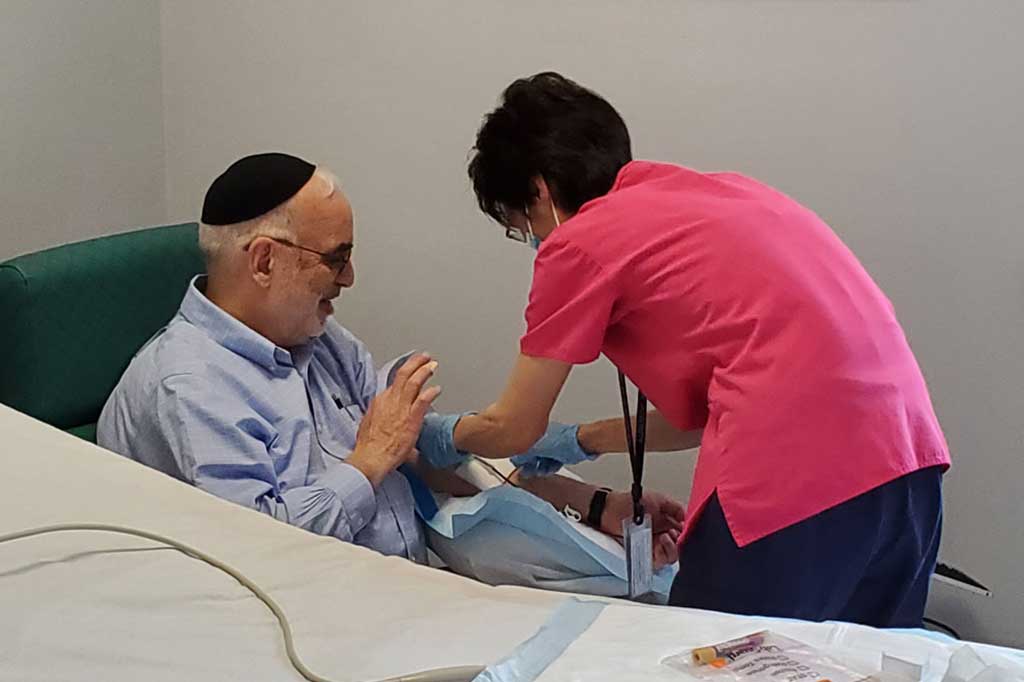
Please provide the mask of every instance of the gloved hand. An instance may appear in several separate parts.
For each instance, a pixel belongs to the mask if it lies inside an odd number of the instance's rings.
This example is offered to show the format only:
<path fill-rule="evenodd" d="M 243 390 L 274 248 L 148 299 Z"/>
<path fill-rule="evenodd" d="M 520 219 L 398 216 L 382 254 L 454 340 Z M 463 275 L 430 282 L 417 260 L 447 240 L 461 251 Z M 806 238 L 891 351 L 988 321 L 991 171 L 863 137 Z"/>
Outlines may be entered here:
<path fill-rule="evenodd" d="M 526 478 L 551 475 L 556 472 L 565 464 L 574 464 L 582 461 L 595 459 L 598 455 L 591 455 L 585 452 L 579 444 L 577 436 L 579 426 L 551 422 L 544 436 L 526 452 L 512 457 L 511 462 L 518 468 L 520 477 Z"/>
<path fill-rule="evenodd" d="M 457 414 L 441 414 L 432 412 L 425 415 L 416 445 L 421 457 L 425 458 L 429 464 L 438 469 L 456 468 L 468 459 L 468 455 L 457 450 L 454 443 L 454 429 L 459 420 L 467 413 Z"/>

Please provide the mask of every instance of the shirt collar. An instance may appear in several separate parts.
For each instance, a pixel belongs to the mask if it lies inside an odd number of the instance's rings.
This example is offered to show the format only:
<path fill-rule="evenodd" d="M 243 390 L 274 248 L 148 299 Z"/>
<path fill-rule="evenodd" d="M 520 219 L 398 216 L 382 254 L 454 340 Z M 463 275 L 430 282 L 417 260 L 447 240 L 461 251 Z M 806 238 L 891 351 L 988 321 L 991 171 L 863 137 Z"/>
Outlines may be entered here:
<path fill-rule="evenodd" d="M 206 297 L 201 289 L 206 287 L 206 275 L 197 275 L 191 281 L 180 308 L 180 314 L 189 322 L 200 329 L 219 345 L 270 371 L 276 372 L 284 368 L 294 368 L 304 372 L 312 354 L 311 344 L 305 344 L 290 351 L 280 347 L 226 312 Z"/>
<path fill-rule="evenodd" d="M 648 161 L 638 160 L 632 160 L 620 169 L 610 192 L 614 192 L 618 190 L 638 184 L 644 181 L 656 170 L 658 165 Z"/>
<path fill-rule="evenodd" d="M 604 195 L 595 198 L 588 201 L 581 206 L 577 214 L 582 213 L 594 206 L 605 197 L 618 191 L 639 184 L 647 179 L 661 164 L 640 160 L 632 160 L 619 169 L 611 189 Z M 569 222 L 570 218 L 563 222 Z"/>

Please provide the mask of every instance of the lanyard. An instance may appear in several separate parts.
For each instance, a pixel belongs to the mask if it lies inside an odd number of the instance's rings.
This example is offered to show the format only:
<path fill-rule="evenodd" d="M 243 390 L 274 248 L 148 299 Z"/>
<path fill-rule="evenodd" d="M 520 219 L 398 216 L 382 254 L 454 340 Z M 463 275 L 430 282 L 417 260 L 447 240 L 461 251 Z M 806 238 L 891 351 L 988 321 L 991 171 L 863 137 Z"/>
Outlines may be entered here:
<path fill-rule="evenodd" d="M 636 417 L 636 433 L 634 437 L 630 414 L 625 375 L 620 370 L 618 374 L 626 437 L 632 472 L 633 481 L 631 491 L 633 503 L 633 520 L 636 525 L 643 522 L 645 513 L 641 500 L 643 491 L 642 484 L 645 450 L 646 433 L 647 399 L 643 392 L 638 389 Z"/>

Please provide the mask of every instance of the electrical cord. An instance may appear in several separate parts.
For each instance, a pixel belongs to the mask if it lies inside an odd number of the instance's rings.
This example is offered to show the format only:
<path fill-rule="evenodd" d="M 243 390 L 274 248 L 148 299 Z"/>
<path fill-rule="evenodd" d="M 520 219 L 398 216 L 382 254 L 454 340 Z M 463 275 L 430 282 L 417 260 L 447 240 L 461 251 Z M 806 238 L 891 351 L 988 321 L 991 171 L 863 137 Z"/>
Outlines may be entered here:
<path fill-rule="evenodd" d="M 171 538 L 147 531 L 118 525 L 91 523 L 68 523 L 35 528 L 0 535 L 0 544 L 50 533 L 74 531 L 89 531 L 115 533 L 140 537 L 175 549 L 192 558 L 203 562 L 229 575 L 254 595 L 273 613 L 279 624 L 290 663 L 301 676 L 310 682 L 331 682 L 333 681 L 312 671 L 301 660 L 295 648 L 291 626 L 284 612 L 273 598 L 241 572 L 214 557 L 186 544 Z M 457 666 L 422 671 L 385 679 L 377 682 L 470 682 L 485 669 L 481 666 Z"/>
<path fill-rule="evenodd" d="M 519 469 L 514 470 L 510 476 L 506 476 L 493 465 L 482 458 L 474 456 L 474 459 L 479 463 L 483 465 L 494 475 L 502 480 L 502 485 L 506 484 L 518 488 L 522 487 L 511 481 L 511 476 L 513 476 L 517 473 Z"/>
<path fill-rule="evenodd" d="M 962 638 L 958 631 L 952 627 L 940 621 L 925 617 L 923 619 L 923 623 L 934 627 L 945 632 L 957 640 L 963 639 Z"/>

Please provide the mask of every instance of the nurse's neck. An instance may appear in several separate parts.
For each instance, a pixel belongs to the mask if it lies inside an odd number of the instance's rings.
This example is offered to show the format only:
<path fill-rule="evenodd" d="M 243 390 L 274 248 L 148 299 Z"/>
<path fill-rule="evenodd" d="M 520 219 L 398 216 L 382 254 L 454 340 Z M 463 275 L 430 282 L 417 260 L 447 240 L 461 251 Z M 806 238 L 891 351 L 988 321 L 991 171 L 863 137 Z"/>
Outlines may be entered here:
<path fill-rule="evenodd" d="M 569 219 L 574 215 L 560 208 L 548 197 L 538 197 L 529 208 L 528 215 L 533 234 L 542 240 L 549 236 L 561 223 Z"/>
<path fill-rule="evenodd" d="M 542 240 L 547 237 L 563 222 L 570 219 L 574 214 L 558 206 L 545 179 L 540 174 L 531 179 L 535 190 L 535 199 L 526 207 L 527 215 L 531 224 L 533 235 Z"/>

